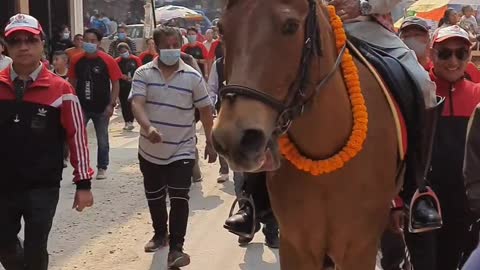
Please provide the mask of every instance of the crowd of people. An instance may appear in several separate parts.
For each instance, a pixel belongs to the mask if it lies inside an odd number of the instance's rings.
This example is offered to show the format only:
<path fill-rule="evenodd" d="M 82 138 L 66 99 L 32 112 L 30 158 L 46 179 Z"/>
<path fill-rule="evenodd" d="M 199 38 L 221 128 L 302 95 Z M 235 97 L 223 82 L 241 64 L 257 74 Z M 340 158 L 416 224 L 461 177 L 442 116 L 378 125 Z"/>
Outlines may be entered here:
<path fill-rule="evenodd" d="M 205 132 L 205 156 L 210 164 L 218 159 L 210 138 L 214 118 L 221 106 L 219 91 L 225 84 L 224 63 L 224 49 L 221 28 L 209 29 L 203 35 L 197 26 L 185 29 L 161 25 L 145 43 L 146 50 L 141 53 L 129 37 L 124 23 L 104 31 L 94 24 L 105 21 L 99 12 L 91 17 L 91 27 L 73 37 L 68 27 L 62 27 L 52 44 L 53 52 L 48 61 L 44 52 L 45 34 L 36 18 L 21 13 L 12 17 L 5 29 L 5 39 L 0 39 L 0 146 L 4 151 L 0 166 L 6 178 L 16 180 L 0 182 L 0 215 L 5 218 L 0 219 L 0 261 L 7 270 L 48 268 L 47 242 L 58 201 L 60 181 L 68 159 L 74 168 L 74 182 L 77 186 L 74 207 L 78 212 L 93 205 L 91 181 L 94 176 L 99 180 L 108 179 L 109 153 L 109 122 L 116 108 L 121 108 L 126 132 L 133 131 L 137 122 L 140 130 L 138 157 L 155 235 L 145 244 L 145 252 L 154 252 L 169 245 L 168 267 L 182 267 L 190 264 L 190 257 L 183 249 L 187 230 L 189 207 L 189 192 L 192 182 L 202 181 L 195 123 L 201 122 Z M 427 137 L 433 134 L 431 147 L 427 140 L 420 151 L 431 150 L 432 156 L 427 185 L 438 198 L 440 206 L 428 199 L 409 209 L 416 187 L 403 190 L 392 208 L 389 227 L 381 242 L 383 270 L 403 269 L 410 258 L 414 269 L 463 270 L 480 269 L 480 249 L 476 250 L 480 228 L 477 223 L 480 217 L 479 159 L 480 114 L 477 106 L 480 102 L 480 72 L 471 61 L 473 47 L 480 33 L 471 7 L 465 6 L 461 20 L 454 10 L 447 10 L 437 29 L 432 32 L 424 20 L 414 17 L 406 18 L 397 34 L 385 33 L 401 45 L 390 50 L 407 66 L 420 69 L 415 75 L 422 77 L 422 90 L 429 89 L 442 99 L 437 104 L 426 95 L 427 118 L 435 118 L 436 127 L 427 127 Z M 234 173 L 235 192 L 240 201 L 240 210 L 226 221 L 225 228 L 238 235 L 240 244 L 248 244 L 263 223 L 266 246 L 279 248 L 279 229 L 268 200 L 265 173 Z M 94 127 L 98 146 L 96 176 L 90 165 L 86 125 L 91 119 Z M 219 158 L 220 168 L 217 182 L 222 183 L 229 180 L 229 169 L 225 159 Z M 117 34 L 106 53 L 100 45 L 106 31 Z M 25 221 L 25 243 L 18 238 L 22 216 Z M 403 230 L 414 221 L 415 230 Z M 170 213 L 167 212 L 167 195 L 170 199 Z M 346 25 L 347 31 L 353 31 L 353 25 Z M 408 220 L 406 210 L 410 211 L 412 220 Z"/>
<path fill-rule="evenodd" d="M 156 29 L 153 36 L 145 41 L 146 50 L 140 53 L 126 31 L 125 24 L 118 25 L 116 37 L 106 53 L 100 46 L 104 33 L 96 26 L 72 37 L 69 27 L 63 25 L 53 41 L 51 55 L 45 55 L 44 46 L 46 37 L 37 19 L 29 15 L 17 14 L 11 18 L 0 44 L 0 89 L 5 89 L 0 96 L 3 115 L 0 120 L 2 149 L 6 149 L 9 160 L 2 160 L 7 177 L 18 181 L 2 182 L 0 215 L 10 217 L 0 221 L 0 261 L 7 270 L 25 269 L 48 269 L 47 241 L 58 200 L 59 186 L 63 168 L 70 162 L 74 168 L 74 182 L 77 186 L 74 208 L 80 211 L 93 205 L 93 197 L 90 191 L 92 177 L 100 180 L 109 178 L 107 172 L 110 163 L 109 146 L 109 122 L 116 108 L 120 107 L 127 132 L 135 130 L 135 120 L 140 127 L 139 150 L 140 170 L 144 177 L 145 192 L 153 223 L 154 235 L 145 247 L 145 252 L 154 252 L 167 245 L 171 248 L 167 261 L 170 267 L 180 267 L 190 264 L 189 255 L 183 252 L 189 210 L 188 195 L 192 182 L 203 181 L 199 166 L 195 123 L 201 120 L 206 136 L 205 154 L 209 162 L 215 162 L 216 156 L 210 137 L 219 87 L 224 84 L 223 68 L 218 66 L 223 63 L 223 51 L 221 37 L 217 29 L 210 29 L 203 36 L 196 27 L 183 29 L 167 26 Z M 95 131 L 98 149 L 96 175 L 90 164 L 86 126 L 91 119 Z M 269 246 L 278 248 L 278 226 L 270 221 L 266 235 Z M 24 244 L 18 236 L 22 216 L 25 220 L 26 233 Z M 218 182 L 228 181 L 228 169 L 221 168 Z M 171 214 L 167 214 L 166 195 L 170 198 Z M 20 162 L 21 156 L 30 156 L 26 163 Z M 236 185 L 240 195 L 242 183 L 240 179 Z M 26 141 L 30 142 L 25 147 L 19 146 Z M 48 92 L 37 92 L 46 87 Z M 30 169 L 22 170 L 22 164 Z"/>

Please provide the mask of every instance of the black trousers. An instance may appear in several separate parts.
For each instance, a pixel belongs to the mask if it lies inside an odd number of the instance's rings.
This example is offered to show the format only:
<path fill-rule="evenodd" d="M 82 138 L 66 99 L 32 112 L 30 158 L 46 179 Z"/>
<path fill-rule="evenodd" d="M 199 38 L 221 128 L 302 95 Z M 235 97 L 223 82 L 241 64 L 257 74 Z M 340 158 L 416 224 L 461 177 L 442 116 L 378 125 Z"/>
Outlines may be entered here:
<path fill-rule="evenodd" d="M 128 99 L 131 89 L 131 83 L 130 86 L 123 85 L 120 87 L 119 98 L 121 104 L 122 114 L 123 118 L 125 122 L 132 122 L 134 121 L 134 117 L 132 112 L 131 103 Z"/>
<path fill-rule="evenodd" d="M 251 194 L 254 201 L 257 213 L 261 216 L 265 214 L 262 213 L 271 213 L 272 211 L 266 183 L 266 172 L 260 172 L 258 173 L 244 173 L 244 190 L 246 194 Z"/>
<path fill-rule="evenodd" d="M 251 194 L 255 205 L 258 220 L 265 225 L 263 231 L 264 235 L 273 234 L 278 234 L 278 224 L 272 210 L 266 182 L 266 172 L 260 172 L 258 173 L 244 173 L 244 184 L 243 191 L 247 194 Z"/>
<path fill-rule="evenodd" d="M 159 165 L 149 162 L 139 155 L 140 169 L 144 177 L 144 186 L 155 234 L 162 237 L 167 235 L 168 230 L 169 232 L 170 250 L 182 250 L 186 233 L 189 214 L 189 194 L 191 183 L 192 171 L 195 160 L 188 159 L 175 161 L 167 165 Z M 167 213 L 166 197 L 168 193 L 170 200 L 170 214 Z"/>
<path fill-rule="evenodd" d="M 14 192 L 0 195 L 0 261 L 6 270 L 47 270 L 49 261 L 47 249 L 47 245 L 48 239 L 59 198 L 59 188 L 45 188 L 18 192 Z M 17 236 L 21 228 L 21 222 L 22 216 L 25 222 L 25 235 L 24 248 L 21 247 Z"/>
<path fill-rule="evenodd" d="M 406 255 L 405 250 L 406 248 L 401 235 L 397 233 L 394 233 L 388 230 L 383 233 L 381 240 L 381 244 L 380 248 L 382 253 L 381 264 L 383 270 L 403 270 L 402 265 L 406 263 Z"/>

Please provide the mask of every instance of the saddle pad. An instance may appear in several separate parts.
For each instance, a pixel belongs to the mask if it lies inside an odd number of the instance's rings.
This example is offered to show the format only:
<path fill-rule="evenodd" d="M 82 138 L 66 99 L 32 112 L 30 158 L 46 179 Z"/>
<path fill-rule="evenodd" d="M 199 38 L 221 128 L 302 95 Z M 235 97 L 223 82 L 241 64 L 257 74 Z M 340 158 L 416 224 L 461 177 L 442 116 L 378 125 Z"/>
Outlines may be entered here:
<path fill-rule="evenodd" d="M 383 92 L 391 110 L 394 120 L 396 128 L 397 134 L 398 147 L 399 159 L 403 161 L 405 159 L 408 147 L 407 126 L 403 115 L 397 102 L 394 98 L 390 90 L 385 82 L 382 77 L 376 69 L 360 52 L 350 41 L 347 41 L 348 47 L 354 54 L 369 70 L 372 73 L 379 84 Z"/>

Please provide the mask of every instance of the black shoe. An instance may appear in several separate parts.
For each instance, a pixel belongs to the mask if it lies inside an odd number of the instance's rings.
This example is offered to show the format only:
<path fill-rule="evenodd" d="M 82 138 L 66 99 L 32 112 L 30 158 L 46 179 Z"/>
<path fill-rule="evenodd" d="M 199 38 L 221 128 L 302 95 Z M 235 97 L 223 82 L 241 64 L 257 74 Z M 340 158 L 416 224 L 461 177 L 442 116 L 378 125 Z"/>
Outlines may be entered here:
<path fill-rule="evenodd" d="M 248 245 L 253 239 L 253 237 L 239 236 L 238 241 L 239 245 L 242 246 Z M 255 233 L 259 231 L 261 227 L 261 226 L 260 222 L 257 222 L 255 229 Z"/>
<path fill-rule="evenodd" d="M 278 226 L 276 222 L 275 223 L 269 224 L 265 224 L 263 229 L 262 231 L 265 236 L 265 245 L 271 248 L 278 249 L 280 245 L 279 234 Z"/>
<path fill-rule="evenodd" d="M 190 264 L 190 256 L 182 251 L 180 250 L 170 250 L 170 251 L 168 255 L 168 267 L 171 268 L 177 268 L 186 266 Z"/>
<path fill-rule="evenodd" d="M 254 231 L 255 222 L 255 218 L 253 216 L 253 210 L 251 206 L 245 203 L 242 208 L 235 214 L 230 217 L 225 221 L 224 228 L 237 235 L 242 236 L 246 238 L 253 238 L 252 231 Z"/>
<path fill-rule="evenodd" d="M 265 245 L 273 249 L 279 249 L 280 245 L 280 240 L 278 234 L 266 234 L 265 237 Z"/>
<path fill-rule="evenodd" d="M 412 211 L 411 216 L 411 226 L 413 230 L 418 231 L 422 231 L 436 229 L 442 227 L 442 221 L 441 217 L 431 199 L 425 196 L 421 197 L 423 198 L 418 198 L 416 203 L 415 203 L 410 211 Z"/>
<path fill-rule="evenodd" d="M 168 240 L 166 236 L 162 237 L 155 235 L 145 246 L 144 250 L 148 253 L 156 252 L 157 251 L 164 247 L 168 246 L 167 245 Z"/>

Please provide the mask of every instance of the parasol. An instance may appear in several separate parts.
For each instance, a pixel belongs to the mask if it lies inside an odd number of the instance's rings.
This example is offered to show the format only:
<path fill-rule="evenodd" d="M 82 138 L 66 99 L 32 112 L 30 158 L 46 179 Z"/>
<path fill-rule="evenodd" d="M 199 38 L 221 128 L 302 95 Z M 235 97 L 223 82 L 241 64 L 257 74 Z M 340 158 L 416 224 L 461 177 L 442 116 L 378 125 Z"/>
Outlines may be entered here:
<path fill-rule="evenodd" d="M 458 11 L 462 9 L 460 8 L 465 5 L 470 5 L 476 10 L 480 5 L 480 0 L 418 0 L 409 7 L 407 12 L 410 16 L 414 15 L 421 18 L 430 20 L 434 21 L 438 21 L 442 18 L 444 13 L 447 8 L 453 8 Z"/>
<path fill-rule="evenodd" d="M 155 15 L 157 22 L 163 23 L 173 19 L 180 18 L 202 18 L 202 15 L 195 11 L 181 6 L 168 5 L 155 9 Z"/>

